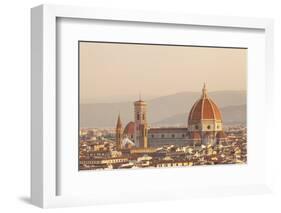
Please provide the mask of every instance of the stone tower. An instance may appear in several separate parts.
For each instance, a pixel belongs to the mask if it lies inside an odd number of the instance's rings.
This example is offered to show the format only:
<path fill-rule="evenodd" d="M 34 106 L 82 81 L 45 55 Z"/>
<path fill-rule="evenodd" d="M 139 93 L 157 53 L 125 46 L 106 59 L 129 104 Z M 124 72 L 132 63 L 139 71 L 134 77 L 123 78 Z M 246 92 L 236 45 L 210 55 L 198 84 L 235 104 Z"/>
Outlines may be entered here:
<path fill-rule="evenodd" d="M 134 109 L 135 125 L 135 129 L 134 140 L 137 148 L 138 147 L 143 148 L 147 148 L 148 146 L 148 135 L 147 116 L 147 110 L 146 112 L 147 103 L 140 99 L 138 101 L 134 102 Z"/>
<path fill-rule="evenodd" d="M 119 149 L 121 149 L 122 139 L 122 132 L 123 132 L 121 119 L 120 118 L 120 113 L 118 116 L 116 128 L 116 145 L 117 149 L 121 150 Z"/>

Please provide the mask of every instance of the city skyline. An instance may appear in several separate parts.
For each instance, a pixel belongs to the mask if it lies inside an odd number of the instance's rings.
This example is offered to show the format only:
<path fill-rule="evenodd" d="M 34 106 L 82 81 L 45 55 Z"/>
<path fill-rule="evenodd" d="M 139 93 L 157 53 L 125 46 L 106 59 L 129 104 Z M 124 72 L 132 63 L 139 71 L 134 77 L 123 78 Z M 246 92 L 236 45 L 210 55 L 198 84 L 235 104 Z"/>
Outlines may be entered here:
<path fill-rule="evenodd" d="M 119 112 L 116 118 L 116 125 L 115 129 L 107 128 L 103 129 L 93 128 L 85 129 L 81 128 L 80 133 L 79 170 L 100 170 L 123 169 L 155 167 L 153 168 L 204 165 L 229 164 L 243 164 L 247 163 L 247 128 L 243 125 L 235 125 L 224 129 L 223 118 L 219 107 L 209 96 L 206 84 L 204 84 L 200 96 L 194 103 L 191 109 L 183 116 L 189 119 L 186 126 L 178 127 L 150 127 L 148 120 L 148 104 L 140 96 L 138 100 L 133 102 L 134 114 L 133 119 L 129 122 L 124 124 Z"/>

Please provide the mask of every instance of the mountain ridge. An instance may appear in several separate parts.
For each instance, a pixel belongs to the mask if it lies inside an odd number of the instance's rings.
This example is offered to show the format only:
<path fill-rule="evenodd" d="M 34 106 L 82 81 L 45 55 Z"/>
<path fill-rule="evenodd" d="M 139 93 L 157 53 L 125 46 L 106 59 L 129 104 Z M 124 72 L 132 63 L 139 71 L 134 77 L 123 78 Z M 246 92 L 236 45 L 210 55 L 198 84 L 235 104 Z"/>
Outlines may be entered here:
<path fill-rule="evenodd" d="M 221 108 L 222 118 L 223 116 L 223 122 L 226 124 L 246 124 L 246 105 L 236 105 L 234 106 L 228 106 Z M 152 124 L 154 126 L 168 126 L 170 125 L 175 126 L 179 126 L 186 125 L 188 116 L 186 113 L 182 113 L 180 114 L 174 115 Z"/>
<path fill-rule="evenodd" d="M 128 122 L 133 120 L 133 111 L 134 109 L 133 102 L 116 102 L 114 103 L 94 103 L 80 104 L 80 127 L 95 127 L 99 128 L 104 127 L 114 127 L 116 122 L 117 116 L 120 112 L 124 127 Z M 181 92 L 147 100 L 148 106 L 147 112 L 149 124 L 161 123 L 167 118 L 181 114 L 186 114 L 185 118 L 195 101 L 200 98 L 201 94 L 200 92 Z M 235 122 L 244 122 L 242 118 L 245 117 L 245 109 L 243 110 L 240 105 L 246 105 L 246 91 L 224 91 L 208 92 L 209 96 L 221 109 L 225 107 L 229 106 L 233 112 L 232 119 L 231 116 L 231 112 L 228 111 L 227 116 L 230 118 L 227 120 L 232 120 Z M 234 115 L 238 113 L 239 115 Z"/>

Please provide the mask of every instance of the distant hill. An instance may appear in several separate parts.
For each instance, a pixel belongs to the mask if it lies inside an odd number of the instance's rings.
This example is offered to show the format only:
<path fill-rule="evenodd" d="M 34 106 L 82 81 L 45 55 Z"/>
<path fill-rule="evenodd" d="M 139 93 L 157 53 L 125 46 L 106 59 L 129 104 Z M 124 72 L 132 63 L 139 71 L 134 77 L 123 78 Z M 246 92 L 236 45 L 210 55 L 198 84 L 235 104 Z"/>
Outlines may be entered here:
<path fill-rule="evenodd" d="M 246 105 L 237 105 L 235 106 L 229 106 L 221 108 L 221 111 L 223 119 L 223 123 L 226 124 L 246 124 Z M 187 123 L 188 113 L 182 113 L 164 119 L 160 121 L 153 123 L 152 124 L 152 125 L 157 126 L 179 126 L 186 125 Z"/>
<path fill-rule="evenodd" d="M 197 92 L 182 92 L 176 94 L 155 98 L 150 100 L 146 100 L 148 105 L 148 122 L 151 124 L 159 124 L 174 125 L 181 122 L 185 124 L 186 123 L 187 115 L 195 101 L 200 97 L 201 93 Z M 118 114 L 120 111 L 121 118 L 124 125 L 133 119 L 133 113 L 134 107 L 132 102 L 122 102 L 118 103 L 104 103 L 82 104 L 80 106 L 80 127 L 95 127 L 99 128 L 104 127 L 114 127 L 115 125 Z M 246 91 L 218 91 L 216 92 L 210 92 L 209 95 L 217 104 L 222 111 L 224 122 L 245 122 L 246 108 Z"/>

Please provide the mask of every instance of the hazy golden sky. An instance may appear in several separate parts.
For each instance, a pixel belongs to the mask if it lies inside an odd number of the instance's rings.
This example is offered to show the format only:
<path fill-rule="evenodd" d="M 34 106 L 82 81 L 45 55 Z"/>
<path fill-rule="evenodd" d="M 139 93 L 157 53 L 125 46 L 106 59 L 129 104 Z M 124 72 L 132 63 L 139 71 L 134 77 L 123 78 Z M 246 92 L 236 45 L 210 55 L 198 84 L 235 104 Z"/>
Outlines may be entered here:
<path fill-rule="evenodd" d="M 140 92 L 144 100 L 152 97 L 156 97 L 186 91 L 201 91 L 203 83 L 206 82 L 208 91 L 227 90 L 246 90 L 247 64 L 247 49 L 217 48 L 177 46 L 151 45 L 121 44 L 107 43 L 80 42 L 80 97 L 81 103 L 90 102 L 112 102 L 129 100 L 133 97 L 137 98 Z"/>

